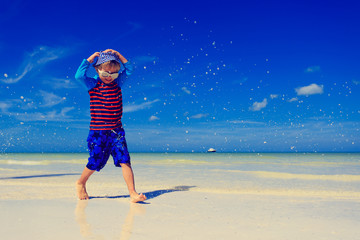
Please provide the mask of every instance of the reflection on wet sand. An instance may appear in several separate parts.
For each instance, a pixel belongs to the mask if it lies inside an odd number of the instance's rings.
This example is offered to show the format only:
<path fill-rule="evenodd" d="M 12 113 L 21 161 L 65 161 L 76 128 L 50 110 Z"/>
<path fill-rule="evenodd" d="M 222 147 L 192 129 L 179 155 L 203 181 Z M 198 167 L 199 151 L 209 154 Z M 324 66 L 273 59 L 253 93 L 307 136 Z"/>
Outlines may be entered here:
<path fill-rule="evenodd" d="M 75 211 L 75 218 L 77 223 L 79 224 L 80 230 L 81 235 L 86 238 L 87 237 L 89 237 L 93 235 L 91 231 L 91 227 L 89 223 L 87 222 L 86 217 L 85 209 L 88 203 L 88 201 L 78 201 Z"/>
<path fill-rule="evenodd" d="M 130 208 L 128 213 L 125 219 L 125 221 L 121 229 L 120 238 L 120 240 L 125 240 L 130 239 L 130 237 L 132 233 L 134 218 L 135 215 L 140 215 L 145 214 L 145 210 L 144 206 L 134 203 L 130 203 Z"/>
<path fill-rule="evenodd" d="M 120 240 L 125 240 L 130 239 L 132 233 L 134 218 L 135 215 L 138 215 L 145 214 L 146 209 L 142 205 L 133 203 L 129 203 L 129 211 L 121 228 L 120 236 L 119 237 Z M 75 219 L 78 224 L 79 224 L 80 230 L 81 235 L 85 238 L 89 238 L 94 239 L 94 235 L 92 229 L 91 224 L 88 223 L 87 218 L 85 211 L 89 201 L 78 201 L 75 211 Z M 101 239 L 103 238 L 102 236 Z"/>
<path fill-rule="evenodd" d="M 75 212 L 75 221 L 79 224 L 80 230 L 81 235 L 85 238 L 98 239 L 105 239 L 101 236 L 94 236 L 92 228 L 88 221 L 85 210 L 90 200 L 79 200 L 76 207 Z M 146 210 L 144 206 L 150 203 L 141 202 L 137 203 L 125 202 L 129 204 L 129 211 L 121 228 L 120 237 L 119 239 L 124 240 L 129 239 L 132 233 L 134 217 L 136 215 L 140 215 L 144 214 Z M 164 194 L 183 191 L 187 191 L 197 186 L 176 186 L 171 188 L 159 190 L 152 191 L 144 193 L 148 200 L 158 197 Z M 89 199 L 120 199 L 129 198 L 129 195 L 120 195 L 118 196 L 93 196 Z M 108 224 L 114 222 L 109 220 Z M 121 214 L 117 215 L 121 217 Z"/>

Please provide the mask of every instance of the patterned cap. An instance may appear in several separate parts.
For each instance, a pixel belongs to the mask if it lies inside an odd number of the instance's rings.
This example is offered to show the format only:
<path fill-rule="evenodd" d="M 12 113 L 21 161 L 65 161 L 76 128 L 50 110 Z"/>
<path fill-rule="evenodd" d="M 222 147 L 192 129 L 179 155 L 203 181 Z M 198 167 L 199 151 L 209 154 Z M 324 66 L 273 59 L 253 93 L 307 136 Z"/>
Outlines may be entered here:
<path fill-rule="evenodd" d="M 103 63 L 113 60 L 118 61 L 116 62 L 120 63 L 120 60 L 117 55 L 111 52 L 100 52 L 100 54 L 95 64 L 93 65 L 96 66 L 97 66 Z"/>

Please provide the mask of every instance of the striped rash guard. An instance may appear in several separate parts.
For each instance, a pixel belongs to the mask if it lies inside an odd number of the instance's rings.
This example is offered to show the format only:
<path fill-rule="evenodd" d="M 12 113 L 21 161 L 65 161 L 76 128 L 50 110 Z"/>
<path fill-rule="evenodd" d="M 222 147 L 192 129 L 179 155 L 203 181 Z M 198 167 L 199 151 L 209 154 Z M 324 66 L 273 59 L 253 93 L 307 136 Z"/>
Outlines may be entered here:
<path fill-rule="evenodd" d="M 90 63 L 85 59 L 84 59 L 77 71 L 75 77 L 78 80 L 82 82 L 87 86 L 90 97 L 90 113 L 91 115 L 90 130 L 112 130 L 117 128 L 122 127 L 121 119 L 123 110 L 122 101 L 122 96 L 121 87 L 127 78 L 132 72 L 133 68 L 130 62 L 123 64 L 125 69 L 120 73 L 118 78 L 106 85 L 97 75 L 93 78 L 87 76 L 86 73 L 90 66 Z"/>

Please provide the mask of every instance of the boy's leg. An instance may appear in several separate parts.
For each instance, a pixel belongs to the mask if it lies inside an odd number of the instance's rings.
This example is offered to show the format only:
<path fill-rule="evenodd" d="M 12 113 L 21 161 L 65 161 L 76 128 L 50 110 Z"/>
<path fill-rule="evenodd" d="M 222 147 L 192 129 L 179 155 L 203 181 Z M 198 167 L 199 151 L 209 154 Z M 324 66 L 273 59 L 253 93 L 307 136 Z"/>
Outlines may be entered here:
<path fill-rule="evenodd" d="M 105 165 L 110 155 L 111 147 L 111 142 L 109 142 L 109 135 L 101 131 L 90 130 L 89 135 L 87 140 L 88 142 L 88 148 L 90 156 L 87 164 L 83 171 L 82 175 L 76 183 L 76 187 L 78 196 L 80 200 L 85 200 L 89 199 L 86 189 L 86 183 L 89 177 L 93 174 L 95 170 L 90 169 L 95 169 L 99 172 Z"/>
<path fill-rule="evenodd" d="M 146 200 L 146 196 L 141 193 L 142 194 L 138 194 L 135 189 L 135 185 L 134 176 L 131 165 L 130 163 L 120 163 L 122 170 L 123 176 L 128 188 L 130 197 L 132 202 L 138 202 Z"/>
<path fill-rule="evenodd" d="M 138 194 L 135 189 L 135 185 L 134 176 L 130 161 L 130 156 L 127 147 L 125 136 L 125 131 L 121 128 L 114 130 L 112 136 L 114 138 L 114 142 L 112 151 L 111 155 L 113 156 L 115 166 L 120 166 L 122 169 L 123 176 L 128 188 L 129 194 L 132 202 L 138 202 L 146 200 L 146 196 L 142 194 Z"/>
<path fill-rule="evenodd" d="M 89 177 L 93 174 L 95 170 L 91 170 L 86 167 L 85 167 L 82 173 L 82 174 L 79 179 L 76 183 L 76 187 L 78 198 L 81 200 L 88 200 L 89 198 L 89 197 L 86 190 L 86 183 Z"/>

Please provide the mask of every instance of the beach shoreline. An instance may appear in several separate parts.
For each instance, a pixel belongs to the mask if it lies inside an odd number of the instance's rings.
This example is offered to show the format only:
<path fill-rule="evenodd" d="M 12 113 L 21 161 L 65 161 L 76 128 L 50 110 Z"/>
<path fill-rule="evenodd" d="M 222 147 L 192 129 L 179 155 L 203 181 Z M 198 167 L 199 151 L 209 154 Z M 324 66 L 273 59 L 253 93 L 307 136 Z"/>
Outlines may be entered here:
<path fill-rule="evenodd" d="M 69 155 L 65 157 L 60 155 L 43 156 L 40 160 L 28 158 L 0 160 L 0 197 L 1 225 L 0 236 L 5 239 L 136 239 L 219 239 L 229 238 L 236 239 L 302 239 L 356 239 L 359 226 L 360 212 L 360 194 L 358 174 L 359 155 L 354 155 L 352 159 L 327 158 L 299 159 L 287 155 L 282 158 L 274 155 L 252 158 L 234 155 L 230 158 L 224 159 L 212 155 L 210 160 L 206 155 L 172 155 L 171 157 L 162 155 L 133 155 L 133 162 L 138 192 L 144 193 L 149 199 L 143 203 L 135 204 L 131 203 L 119 169 L 113 166 L 110 160 L 103 171 L 94 174 L 87 184 L 90 200 L 82 201 L 76 199 L 75 184 L 85 159 Z"/>

